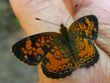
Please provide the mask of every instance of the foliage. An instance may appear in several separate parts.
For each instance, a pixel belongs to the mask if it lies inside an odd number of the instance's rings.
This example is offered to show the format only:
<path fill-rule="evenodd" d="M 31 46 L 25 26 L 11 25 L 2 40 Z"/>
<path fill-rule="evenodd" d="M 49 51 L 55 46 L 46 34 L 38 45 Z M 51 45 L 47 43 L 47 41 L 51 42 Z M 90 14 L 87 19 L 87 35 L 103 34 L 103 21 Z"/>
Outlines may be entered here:
<path fill-rule="evenodd" d="M 16 28 L 17 30 L 19 26 L 20 28 L 19 23 L 14 14 L 12 11 L 10 4 L 9 6 L 9 1 L 7 0 L 1 0 L 0 3 L 0 33 L 5 31 L 6 32 L 11 32 L 16 30 Z"/>

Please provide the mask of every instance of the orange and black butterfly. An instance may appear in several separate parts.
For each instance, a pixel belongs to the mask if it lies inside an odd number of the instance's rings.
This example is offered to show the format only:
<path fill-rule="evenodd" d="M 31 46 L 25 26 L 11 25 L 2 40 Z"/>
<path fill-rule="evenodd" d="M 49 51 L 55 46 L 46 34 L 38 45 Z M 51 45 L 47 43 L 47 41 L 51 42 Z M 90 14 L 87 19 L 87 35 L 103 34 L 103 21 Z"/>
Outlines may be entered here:
<path fill-rule="evenodd" d="M 97 39 L 98 29 L 98 22 L 97 18 L 93 15 L 89 15 L 81 18 L 76 21 L 70 26 L 69 31 L 62 23 L 61 25 L 60 32 L 62 33 L 50 32 L 46 32 L 29 36 L 25 38 L 13 45 L 12 50 L 17 58 L 24 62 L 25 63 L 31 65 L 37 65 L 40 63 L 41 63 L 41 67 L 44 74 L 48 77 L 56 79 L 63 78 L 71 74 L 75 69 L 83 67 L 88 67 L 95 64 L 98 60 L 99 59 L 99 55 L 93 42 Z"/>

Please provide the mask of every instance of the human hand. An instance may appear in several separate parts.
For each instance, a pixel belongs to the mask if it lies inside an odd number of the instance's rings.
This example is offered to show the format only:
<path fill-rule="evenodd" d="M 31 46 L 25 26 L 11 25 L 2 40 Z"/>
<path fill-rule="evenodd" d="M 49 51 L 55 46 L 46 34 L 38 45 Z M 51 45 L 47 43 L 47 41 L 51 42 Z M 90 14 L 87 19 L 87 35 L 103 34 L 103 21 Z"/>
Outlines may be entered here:
<path fill-rule="evenodd" d="M 60 80 L 56 80 L 50 79 L 44 76 L 39 65 L 39 73 L 40 83 L 46 83 L 44 82 L 51 83 L 99 83 L 110 83 L 110 78 L 109 80 L 110 74 L 110 60 L 108 55 L 110 54 L 110 43 L 108 42 L 110 39 L 110 27 L 109 29 L 110 22 L 108 18 L 109 16 L 109 9 L 110 5 L 106 3 L 110 3 L 110 1 L 108 0 L 96 0 L 98 1 L 92 0 L 52 0 L 31 0 L 10 0 L 12 7 L 24 30 L 27 34 L 28 35 L 48 31 L 59 31 L 59 29 L 60 27 L 46 23 L 39 21 L 35 20 L 35 18 L 39 18 L 58 24 L 65 23 L 70 15 L 70 11 L 71 12 L 74 19 L 75 19 L 79 18 L 88 14 L 90 15 L 92 14 L 97 16 L 99 20 L 99 31 L 98 38 L 96 42 L 97 47 L 100 57 L 99 61 L 93 66 L 90 67 L 86 69 L 87 68 L 82 68 L 77 70 L 72 73 L 72 75 Z M 72 19 L 68 22 L 67 26 L 69 26 L 73 21 Z M 105 3 L 106 5 L 106 6 L 104 5 Z"/>

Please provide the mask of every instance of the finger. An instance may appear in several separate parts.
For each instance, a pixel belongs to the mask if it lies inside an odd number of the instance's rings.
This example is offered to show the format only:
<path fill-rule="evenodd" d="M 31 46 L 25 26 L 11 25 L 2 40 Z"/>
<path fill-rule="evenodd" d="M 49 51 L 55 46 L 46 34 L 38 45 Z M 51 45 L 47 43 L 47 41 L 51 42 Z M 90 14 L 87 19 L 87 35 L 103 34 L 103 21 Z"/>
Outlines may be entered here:
<path fill-rule="evenodd" d="M 57 26 L 53 25 L 40 21 L 39 21 L 34 18 L 39 18 L 44 20 L 47 21 L 58 24 L 65 23 L 67 19 L 70 15 L 65 7 L 64 2 L 61 0 L 60 1 L 56 0 L 50 0 L 52 1 L 48 0 L 50 1 L 46 0 L 23 0 L 25 1 L 19 0 L 10 0 L 10 2 L 15 13 L 20 22 L 20 23 L 22 26 L 24 30 L 27 34 L 28 35 L 29 35 L 42 32 L 49 31 L 59 31 L 60 26 Z"/>

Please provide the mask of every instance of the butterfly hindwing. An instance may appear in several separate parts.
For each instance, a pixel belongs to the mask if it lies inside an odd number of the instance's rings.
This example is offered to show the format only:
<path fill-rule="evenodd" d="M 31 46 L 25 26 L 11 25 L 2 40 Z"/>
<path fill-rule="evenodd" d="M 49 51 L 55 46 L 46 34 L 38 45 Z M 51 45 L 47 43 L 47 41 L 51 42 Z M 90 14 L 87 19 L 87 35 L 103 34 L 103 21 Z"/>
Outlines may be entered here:
<path fill-rule="evenodd" d="M 42 69 L 44 74 L 48 77 L 55 78 L 53 79 L 63 78 L 71 74 L 72 72 L 75 68 L 73 65 L 74 63 L 71 62 L 71 57 L 70 56 L 71 54 L 69 49 L 68 46 L 66 46 L 63 42 L 59 41 L 63 38 L 61 38 L 57 40 L 57 43 L 54 43 L 54 45 L 49 51 L 46 55 L 44 59 L 42 61 Z"/>
<path fill-rule="evenodd" d="M 69 29 L 69 33 L 70 31 L 73 35 L 74 33 L 75 31 L 75 34 L 81 36 L 92 40 L 96 40 L 97 39 L 98 29 L 98 21 L 96 17 L 97 16 L 91 15 L 87 15 L 89 16 L 85 16 L 81 18 L 80 18 L 73 23 L 71 25 Z"/>
<path fill-rule="evenodd" d="M 97 51 L 95 46 L 94 46 L 93 42 L 92 42 L 86 38 L 78 37 L 76 37 L 75 41 L 75 45 L 76 49 L 75 47 L 77 55 L 79 58 L 79 62 L 78 60 L 80 67 L 88 67 L 94 64 L 98 61 L 99 57 L 98 51 Z"/>

